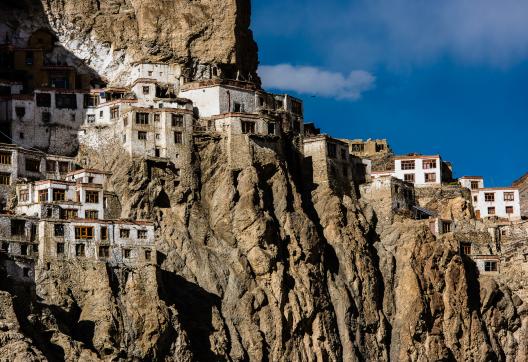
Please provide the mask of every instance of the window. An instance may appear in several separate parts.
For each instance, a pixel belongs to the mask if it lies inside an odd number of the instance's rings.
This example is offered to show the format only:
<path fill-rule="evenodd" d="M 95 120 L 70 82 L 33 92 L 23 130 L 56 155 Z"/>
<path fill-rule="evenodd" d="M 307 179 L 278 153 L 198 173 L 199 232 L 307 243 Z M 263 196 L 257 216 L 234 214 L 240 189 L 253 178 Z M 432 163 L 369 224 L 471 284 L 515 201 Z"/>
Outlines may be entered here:
<path fill-rule="evenodd" d="M 267 127 L 268 125 L 268 135 L 274 135 L 275 133 L 275 123 L 273 122 L 268 122 Z"/>
<path fill-rule="evenodd" d="M 15 113 L 18 119 L 19 118 L 23 118 L 25 115 L 25 107 L 15 107 Z"/>
<path fill-rule="evenodd" d="M 96 210 L 86 210 L 85 213 L 85 218 L 87 219 L 91 219 L 93 220 L 98 219 L 98 211 Z"/>
<path fill-rule="evenodd" d="M 100 230 L 100 234 L 101 240 L 108 240 L 108 229 L 105 225 L 104 227 L 102 226 Z"/>
<path fill-rule="evenodd" d="M 495 215 L 496 213 L 495 207 L 488 207 L 488 215 Z"/>
<path fill-rule="evenodd" d="M 76 95 L 74 94 L 55 94 L 56 107 L 60 109 L 77 109 L 77 104 Z"/>
<path fill-rule="evenodd" d="M 363 144 L 352 144 L 352 152 L 364 152 L 364 149 L 365 145 Z"/>
<path fill-rule="evenodd" d="M 26 267 L 23 267 L 23 276 L 25 277 L 29 277 L 29 275 L 30 269 Z M 25 255 L 27 254 L 22 254 Z"/>
<path fill-rule="evenodd" d="M 479 188 L 479 182 L 477 181 L 471 181 L 470 189 L 471 188 L 473 190 L 475 190 Z"/>
<path fill-rule="evenodd" d="M 42 112 L 42 122 L 45 123 L 50 123 L 51 121 L 51 113 L 46 111 L 44 112 Z"/>
<path fill-rule="evenodd" d="M 412 183 L 416 182 L 415 181 L 415 174 L 405 174 L 404 177 L 404 181 Z"/>
<path fill-rule="evenodd" d="M 514 213 L 514 209 L 513 206 L 506 206 L 505 210 L 506 212 L 506 214 L 512 214 Z"/>
<path fill-rule="evenodd" d="M 70 116 L 71 123 L 72 121 L 73 123 L 76 122 L 76 116 L 73 112 Z"/>
<path fill-rule="evenodd" d="M 425 173 L 425 182 L 428 183 L 432 183 L 436 182 L 436 173 Z"/>
<path fill-rule="evenodd" d="M 161 138 L 160 134 L 156 133 L 158 134 L 155 134 L 155 138 L 156 140 L 160 140 Z"/>
<path fill-rule="evenodd" d="M 110 254 L 110 250 L 109 246 L 105 245 L 101 246 L 99 246 L 99 250 L 98 254 L 99 258 L 109 258 Z"/>
<path fill-rule="evenodd" d="M 9 165 L 12 163 L 12 154 L 9 152 L 0 152 L 0 164 Z"/>
<path fill-rule="evenodd" d="M 28 255 L 28 245 L 26 244 L 21 244 L 21 250 L 20 254 L 23 255 Z"/>
<path fill-rule="evenodd" d="M 62 224 L 55 224 L 54 227 L 54 236 L 56 237 L 60 237 L 64 236 L 64 225 Z"/>
<path fill-rule="evenodd" d="M 495 200 L 495 193 L 485 193 L 485 201 L 488 202 L 494 202 Z"/>
<path fill-rule="evenodd" d="M 138 229 L 137 234 L 138 239 L 147 239 L 147 230 L 139 230 Z"/>
<path fill-rule="evenodd" d="M 0 173 L 0 185 L 10 185 L 10 183 L 11 175 L 9 174 L 4 173 Z"/>
<path fill-rule="evenodd" d="M 64 243 L 60 242 L 56 244 L 56 249 L 57 255 L 63 255 L 64 253 L 65 248 L 63 247 L 65 246 Z"/>
<path fill-rule="evenodd" d="M 484 271 L 487 272 L 494 272 L 498 271 L 497 262 L 495 261 L 485 261 L 484 264 Z"/>
<path fill-rule="evenodd" d="M 142 124 L 144 125 L 149 124 L 149 114 L 147 113 L 136 113 L 136 124 Z"/>
<path fill-rule="evenodd" d="M 19 202 L 28 202 L 29 200 L 29 194 L 28 190 L 21 190 L 19 194 Z"/>
<path fill-rule="evenodd" d="M 24 139 L 24 133 L 22 132 L 19 133 L 19 138 L 22 139 Z"/>
<path fill-rule="evenodd" d="M 473 196 L 473 200 L 476 204 L 478 201 L 478 196 L 476 195 Z"/>
<path fill-rule="evenodd" d="M 328 156 L 332 158 L 336 158 L 337 154 L 337 146 L 335 144 L 331 143 L 329 143 L 328 145 L 327 143 L 327 148 Z"/>
<path fill-rule="evenodd" d="M 401 161 L 401 170 L 414 170 L 415 168 L 415 161 L 413 160 L 408 160 L 406 161 Z"/>
<path fill-rule="evenodd" d="M 57 169 L 56 164 L 57 166 L 56 161 L 52 160 L 47 160 L 46 163 L 46 171 L 49 172 L 55 172 Z"/>
<path fill-rule="evenodd" d="M 174 132 L 174 143 L 177 144 L 182 144 L 182 132 Z"/>
<path fill-rule="evenodd" d="M 381 152 L 385 150 L 385 145 L 383 144 L 376 144 L 376 152 Z"/>
<path fill-rule="evenodd" d="M 76 256 L 79 257 L 84 257 L 85 255 L 85 244 L 76 244 L 75 246 Z"/>
<path fill-rule="evenodd" d="M 148 71 L 148 75 L 149 77 L 153 75 L 153 71 Z"/>
<path fill-rule="evenodd" d="M 63 213 L 62 218 L 67 220 L 76 219 L 78 218 L 78 210 L 74 209 L 66 209 L 61 213 Z"/>
<path fill-rule="evenodd" d="M 34 55 L 32 51 L 27 51 L 25 54 L 25 64 L 28 65 L 33 65 L 34 61 Z"/>
<path fill-rule="evenodd" d="M 24 236 L 25 234 L 25 224 L 26 224 L 25 220 L 11 220 L 11 236 Z"/>
<path fill-rule="evenodd" d="M 123 126 L 126 127 L 128 126 L 128 117 L 125 117 L 123 120 Z"/>
<path fill-rule="evenodd" d="M 436 169 L 437 167 L 437 165 L 436 160 L 424 160 L 423 159 L 422 164 L 423 169 Z"/>
<path fill-rule="evenodd" d="M 233 105 L 233 112 L 238 113 L 242 112 L 242 105 L 240 103 L 236 102 L 234 102 Z"/>
<path fill-rule="evenodd" d="M 123 238 L 129 238 L 130 236 L 130 231 L 129 229 L 121 228 L 120 231 L 120 237 Z"/>
<path fill-rule="evenodd" d="M 504 201 L 514 201 L 515 197 L 514 199 L 514 192 L 504 192 Z"/>
<path fill-rule="evenodd" d="M 85 94 L 83 100 L 83 104 L 84 108 L 93 107 L 95 107 L 99 105 L 99 97 L 96 95 L 91 95 Z"/>
<path fill-rule="evenodd" d="M 59 169 L 59 173 L 64 174 L 62 173 L 67 173 L 69 170 L 69 162 L 58 162 Z"/>
<path fill-rule="evenodd" d="M 7 242 L 2 242 L 1 249 L 4 252 L 8 252 L 9 248 L 9 243 Z"/>
<path fill-rule="evenodd" d="M 115 106 L 117 107 L 113 107 L 110 109 L 110 113 L 111 119 L 117 119 L 119 116 L 119 107 Z"/>
<path fill-rule="evenodd" d="M 103 118 L 104 112 L 102 109 L 99 113 L 99 118 Z"/>
<path fill-rule="evenodd" d="M 48 200 L 48 190 L 39 190 L 38 193 L 38 198 L 39 202 L 47 202 Z"/>
<path fill-rule="evenodd" d="M 464 255 L 471 255 L 471 243 L 462 243 L 461 246 L 461 250 Z"/>
<path fill-rule="evenodd" d="M 254 122 L 246 121 L 242 121 L 241 125 L 243 134 L 251 134 L 255 133 L 255 124 Z"/>
<path fill-rule="evenodd" d="M 94 237 L 94 227 L 88 226 L 76 226 L 75 229 L 75 239 L 79 240 L 80 239 L 93 239 Z"/>
<path fill-rule="evenodd" d="M 150 92 L 150 87 L 148 86 L 143 86 L 142 89 L 144 95 L 148 95 Z"/>
<path fill-rule="evenodd" d="M 61 189 L 53 189 L 53 201 L 64 201 L 65 199 L 65 190 Z"/>
<path fill-rule="evenodd" d="M 145 250 L 145 260 L 151 260 L 151 250 L 147 250 L 149 249 Z"/>
<path fill-rule="evenodd" d="M 85 194 L 86 199 L 85 203 L 92 203 L 94 204 L 99 203 L 99 192 L 97 191 L 86 191 L 86 196 Z"/>
<path fill-rule="evenodd" d="M 131 249 L 123 249 L 123 255 L 125 259 L 129 259 L 131 256 Z"/>
<path fill-rule="evenodd" d="M 160 157 L 161 154 L 161 150 L 159 148 L 155 148 L 155 157 Z"/>
<path fill-rule="evenodd" d="M 91 124 L 95 123 L 96 117 L 95 119 L 95 115 L 91 114 L 92 115 L 87 115 L 87 123 Z"/>
<path fill-rule="evenodd" d="M 154 116 L 154 122 L 160 122 L 160 115 L 159 113 L 155 113 Z"/>
<path fill-rule="evenodd" d="M 183 115 L 176 114 L 172 114 L 171 119 L 172 123 L 172 127 L 183 127 L 184 123 L 184 120 Z"/>
<path fill-rule="evenodd" d="M 341 149 L 341 159 L 346 160 L 347 160 L 348 156 L 347 158 L 347 150 L 343 149 Z"/>
<path fill-rule="evenodd" d="M 300 102 L 292 100 L 291 104 L 292 108 L 292 113 L 296 114 L 297 115 L 302 115 L 302 105 Z"/>
<path fill-rule="evenodd" d="M 452 223 L 447 221 L 442 221 L 442 232 L 443 234 L 451 232 L 451 229 Z"/>
<path fill-rule="evenodd" d="M 34 159 L 30 159 L 26 158 L 25 161 L 25 169 L 26 171 L 35 172 L 39 172 L 40 170 L 40 160 Z"/>
<path fill-rule="evenodd" d="M 142 131 L 138 131 L 138 140 L 147 140 L 147 132 Z"/>
<path fill-rule="evenodd" d="M 37 93 L 36 96 L 36 101 L 37 107 L 50 107 L 51 105 L 51 94 L 49 93 Z"/>

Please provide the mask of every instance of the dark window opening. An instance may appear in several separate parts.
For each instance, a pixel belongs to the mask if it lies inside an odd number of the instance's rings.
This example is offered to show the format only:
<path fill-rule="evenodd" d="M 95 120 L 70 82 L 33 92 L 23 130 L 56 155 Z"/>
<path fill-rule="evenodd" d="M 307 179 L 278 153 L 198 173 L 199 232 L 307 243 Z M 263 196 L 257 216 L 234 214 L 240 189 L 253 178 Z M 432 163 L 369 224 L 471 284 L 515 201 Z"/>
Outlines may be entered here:
<path fill-rule="evenodd" d="M 37 107 L 50 107 L 51 105 L 51 94 L 49 93 L 37 93 L 36 95 L 36 99 Z"/>
<path fill-rule="evenodd" d="M 57 94 L 55 95 L 56 103 L 56 107 L 60 109 L 77 109 L 77 102 L 76 95 L 74 94 Z"/>

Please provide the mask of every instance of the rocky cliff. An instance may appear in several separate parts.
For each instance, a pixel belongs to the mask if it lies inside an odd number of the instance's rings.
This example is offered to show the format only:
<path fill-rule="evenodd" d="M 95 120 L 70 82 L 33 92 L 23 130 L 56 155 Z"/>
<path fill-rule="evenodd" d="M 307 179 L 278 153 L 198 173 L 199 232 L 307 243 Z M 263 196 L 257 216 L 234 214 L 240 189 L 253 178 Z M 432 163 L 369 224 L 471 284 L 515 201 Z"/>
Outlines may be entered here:
<path fill-rule="evenodd" d="M 156 219 L 160 267 L 126 270 L 85 263 L 66 263 L 39 270 L 34 288 L 39 296 L 3 285 L 11 294 L 4 293 L 3 332 L 7 334 L 0 347 L 11 353 L 23 348 L 25 360 L 166 360 L 170 361 L 259 360 L 525 360 L 527 354 L 528 310 L 519 298 L 490 278 L 478 278 L 471 263 L 460 256 L 457 243 L 448 237 L 435 239 L 424 222 L 397 217 L 392 223 L 377 225 L 375 209 L 349 196 L 338 195 L 324 185 L 310 191 L 304 190 L 296 160 L 286 157 L 294 151 L 287 140 L 275 148 L 264 147 L 258 140 L 251 140 L 238 156 L 251 160 L 246 168 L 230 167 L 225 138 L 195 139 L 192 165 L 185 188 L 148 176 L 152 165 L 146 160 L 131 160 L 118 148 L 111 147 L 102 154 L 83 149 L 80 158 L 90 154 L 89 166 L 112 169 L 111 183 L 122 201 L 124 217 L 152 216 Z"/>
<path fill-rule="evenodd" d="M 231 0 L 227 1 L 209 0 L 192 1 L 186 0 L 25 0 L 16 1 L 7 0 L 0 3 L 0 13 L 15 41 L 24 46 L 29 34 L 38 29 L 52 29 L 65 51 L 60 54 L 62 59 L 69 58 L 70 63 L 85 63 L 108 81 L 120 83 L 133 62 L 168 62 L 182 65 L 184 76 L 189 79 L 199 79 L 214 66 L 222 76 L 258 82 L 257 69 L 258 64 L 257 47 L 250 30 L 250 0 Z"/>
<path fill-rule="evenodd" d="M 169 182 L 176 179 L 175 170 L 146 160 L 132 159 L 116 145 L 103 150 L 80 149 L 79 163 L 113 172 L 109 183 L 120 199 L 123 218 L 151 218 L 155 221 L 159 267 L 126 269 L 79 261 L 58 262 L 38 269 L 34 285 L 18 286 L 0 275 L 0 358 L 28 361 L 55 360 L 109 361 L 144 360 L 186 361 L 241 360 L 325 361 L 402 360 L 479 360 L 524 361 L 528 354 L 528 309 L 519 297 L 491 278 L 477 277 L 475 266 L 459 254 L 457 242 L 448 236 L 436 239 L 425 223 L 400 216 L 385 218 L 374 207 L 351 195 L 340 195 L 324 184 L 308 189 L 296 148 L 298 141 L 285 135 L 280 141 L 243 136 L 246 144 L 231 152 L 228 138 L 220 136 L 194 137 L 181 183 Z M 248 29 L 249 5 L 247 1 L 78 0 L 37 2 L 3 2 L 4 14 L 11 14 L 11 25 L 28 29 L 19 33 L 20 38 L 38 26 L 48 26 L 55 31 L 64 48 L 107 77 L 116 75 L 135 59 L 179 61 L 196 74 L 202 65 L 215 64 L 254 74 L 257 65 L 256 49 Z M 447 213 L 468 213 L 456 200 L 445 205 L 435 202 L 432 194 L 430 204 Z M 33 21 L 13 24 L 29 14 L 38 15 Z"/>

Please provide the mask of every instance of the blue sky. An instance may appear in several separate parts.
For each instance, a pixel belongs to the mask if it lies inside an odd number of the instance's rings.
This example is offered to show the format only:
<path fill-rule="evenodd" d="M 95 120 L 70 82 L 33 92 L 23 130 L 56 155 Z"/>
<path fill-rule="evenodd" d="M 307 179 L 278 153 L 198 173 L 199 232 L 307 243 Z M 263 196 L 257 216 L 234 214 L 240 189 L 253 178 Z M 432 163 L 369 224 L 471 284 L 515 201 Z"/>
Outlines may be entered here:
<path fill-rule="evenodd" d="M 453 162 L 456 176 L 471 175 L 484 175 L 487 186 L 507 185 L 528 171 L 527 143 L 528 127 L 528 0 L 324 0 L 269 0 L 253 2 L 253 30 L 259 46 L 261 77 L 266 88 L 297 95 L 305 101 L 305 119 L 316 123 L 323 131 L 337 137 L 356 138 L 387 138 L 396 153 L 441 154 L 445 159 Z"/>

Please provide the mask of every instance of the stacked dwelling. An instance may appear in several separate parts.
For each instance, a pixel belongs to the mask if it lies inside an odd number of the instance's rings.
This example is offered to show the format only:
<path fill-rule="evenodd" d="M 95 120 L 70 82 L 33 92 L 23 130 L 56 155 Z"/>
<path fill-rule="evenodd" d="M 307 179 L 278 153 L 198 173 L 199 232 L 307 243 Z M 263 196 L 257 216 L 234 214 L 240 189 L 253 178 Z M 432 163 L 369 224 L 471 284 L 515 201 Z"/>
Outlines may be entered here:
<path fill-rule="evenodd" d="M 192 179 L 192 155 L 195 144 L 213 137 L 221 140 L 228 156 L 228 166 L 236 170 L 251 166 L 255 148 L 266 148 L 298 162 L 308 193 L 320 185 L 326 185 L 340 197 L 349 196 L 372 205 L 378 216 L 378 229 L 398 218 L 421 221 L 436 238 L 453 237 L 460 242 L 462 254 L 474 261 L 480 273 L 498 273 L 501 261 L 499 228 L 515 228 L 521 219 L 520 194 L 517 188 L 485 188 L 482 177 L 463 177 L 454 183 L 452 166 L 439 155 L 394 155 L 387 140 L 337 139 L 323 133 L 313 124 L 304 124 L 303 101 L 291 96 L 267 93 L 256 83 L 218 77 L 218 69 L 210 68 L 209 79 L 193 80 L 183 75 L 181 65 L 160 63 L 136 63 L 121 77 L 119 85 L 107 86 L 98 79 L 54 59 L 53 36 L 39 30 L 29 38 L 27 48 L 18 48 L 6 42 L 0 48 L 0 118 L 0 180 L 0 210 L 10 203 L 16 206 L 0 215 L 2 250 L 10 273 L 18 278 L 31 280 L 34 263 L 45 268 L 52 262 L 73 259 L 132 267 L 156 262 L 154 225 L 148 221 L 119 220 L 120 213 L 109 200 L 116 198 L 107 185 L 108 174 L 102 171 L 82 169 L 74 160 L 81 146 L 86 153 L 103 151 L 107 147 L 118 147 L 132 158 L 146 162 L 148 175 L 179 187 L 181 182 Z M 462 219 L 441 212 L 441 203 L 459 197 L 469 203 L 471 219 Z"/>
<path fill-rule="evenodd" d="M 96 170 L 80 169 L 67 174 L 64 179 L 50 179 L 16 184 L 16 193 L 18 202 L 14 213 L 0 214 L 2 251 L 9 257 L 8 267 L 9 275 L 23 281 L 32 280 L 35 264 L 48 269 L 51 262 L 73 260 L 104 262 L 109 264 L 130 267 L 147 264 L 156 264 L 156 259 L 154 226 L 152 222 L 109 219 L 107 215 L 116 214 L 116 210 L 110 210 L 107 193 L 107 173 Z"/>

